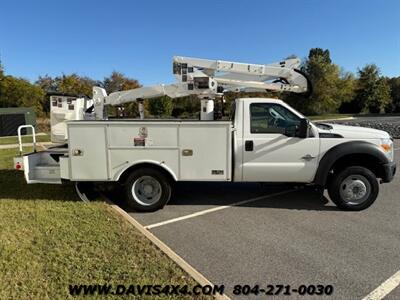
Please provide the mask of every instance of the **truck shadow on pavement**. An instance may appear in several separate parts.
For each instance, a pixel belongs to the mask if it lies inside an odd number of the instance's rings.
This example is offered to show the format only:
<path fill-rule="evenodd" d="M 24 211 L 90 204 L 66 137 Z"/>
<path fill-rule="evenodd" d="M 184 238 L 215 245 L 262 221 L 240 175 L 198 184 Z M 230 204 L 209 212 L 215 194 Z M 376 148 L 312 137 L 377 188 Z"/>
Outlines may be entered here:
<path fill-rule="evenodd" d="M 174 196 L 168 204 L 169 206 L 178 205 L 233 205 L 239 207 L 251 207 L 284 209 L 303 210 L 336 211 L 339 209 L 334 205 L 323 195 L 312 187 L 299 187 L 295 188 L 293 185 L 281 184 L 238 183 L 179 183 L 176 188 L 176 192 Z M 252 201 L 240 204 L 235 203 L 252 199 L 255 198 L 261 198 L 260 200 Z M 283 195 L 270 196 L 271 194 L 283 192 Z"/>
<path fill-rule="evenodd" d="M 175 206 L 211 206 L 235 205 L 239 207 L 251 207 L 283 209 L 304 210 L 332 211 L 337 210 L 336 206 L 332 205 L 328 199 L 310 187 L 301 188 L 289 193 L 268 198 L 269 194 L 293 190 L 293 186 L 281 184 L 269 185 L 265 185 L 257 183 L 226 183 L 204 182 L 181 182 L 176 184 L 172 198 L 166 206 L 171 209 Z M 0 172 L 0 199 L 33 200 L 76 201 L 80 201 L 76 194 L 72 183 L 67 183 L 62 185 L 40 184 L 28 184 L 26 183 L 22 172 L 3 168 Z M 119 189 L 111 193 L 107 193 L 107 198 L 120 206 L 128 212 L 134 212 L 124 202 L 123 190 Z M 240 204 L 236 203 L 264 196 L 267 198 Z"/>
<path fill-rule="evenodd" d="M 205 206 L 204 209 L 212 208 L 214 206 L 226 206 L 249 207 L 268 208 L 298 210 L 331 211 L 338 211 L 339 209 L 335 206 L 324 196 L 311 187 L 301 187 L 295 190 L 292 186 L 280 184 L 272 185 L 264 185 L 256 183 L 238 183 L 188 182 L 176 184 L 174 192 L 171 199 L 164 209 L 173 209 L 174 206 Z M 130 213 L 136 212 L 124 203 L 122 193 L 114 193 L 107 196 L 110 200 L 117 204 L 126 211 Z M 287 193 L 280 195 L 269 197 L 271 194 L 288 191 Z M 249 202 L 240 204 L 238 202 L 249 200 Z M 262 198 L 260 200 L 250 201 L 255 198 Z"/>

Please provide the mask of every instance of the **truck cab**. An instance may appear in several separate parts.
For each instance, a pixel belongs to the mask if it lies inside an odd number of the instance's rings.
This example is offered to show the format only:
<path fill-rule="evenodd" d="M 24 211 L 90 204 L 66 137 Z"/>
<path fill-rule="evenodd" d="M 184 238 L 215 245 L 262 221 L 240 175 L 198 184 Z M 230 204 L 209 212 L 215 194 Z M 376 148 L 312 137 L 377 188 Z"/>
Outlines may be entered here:
<path fill-rule="evenodd" d="M 362 209 L 371 205 L 377 194 L 379 187 L 375 178 L 379 178 L 382 183 L 391 181 L 396 171 L 396 166 L 393 160 L 394 154 L 392 139 L 388 133 L 380 130 L 351 126 L 310 122 L 300 113 L 281 100 L 264 98 L 243 98 L 236 101 L 233 124 L 234 132 L 234 146 L 235 152 L 234 181 L 290 182 L 314 184 L 322 189 L 327 188 L 331 199 L 340 207 L 353 210 Z"/>

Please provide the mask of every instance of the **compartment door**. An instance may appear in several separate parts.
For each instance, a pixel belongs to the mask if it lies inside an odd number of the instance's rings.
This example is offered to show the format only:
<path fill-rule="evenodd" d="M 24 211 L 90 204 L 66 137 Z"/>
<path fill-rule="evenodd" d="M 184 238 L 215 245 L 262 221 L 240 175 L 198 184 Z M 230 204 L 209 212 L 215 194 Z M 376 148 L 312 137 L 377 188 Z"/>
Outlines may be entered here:
<path fill-rule="evenodd" d="M 107 169 L 108 163 L 107 154 L 106 127 L 101 125 L 84 126 L 74 125 L 70 124 L 68 132 L 69 138 L 69 154 L 71 165 L 71 180 L 76 181 L 95 181 L 108 180 L 108 174 Z"/>
<path fill-rule="evenodd" d="M 180 155 L 180 176 L 181 180 L 208 181 L 224 181 L 230 179 L 230 144 L 230 129 L 228 125 L 206 124 L 187 124 L 181 125 L 179 131 Z"/>

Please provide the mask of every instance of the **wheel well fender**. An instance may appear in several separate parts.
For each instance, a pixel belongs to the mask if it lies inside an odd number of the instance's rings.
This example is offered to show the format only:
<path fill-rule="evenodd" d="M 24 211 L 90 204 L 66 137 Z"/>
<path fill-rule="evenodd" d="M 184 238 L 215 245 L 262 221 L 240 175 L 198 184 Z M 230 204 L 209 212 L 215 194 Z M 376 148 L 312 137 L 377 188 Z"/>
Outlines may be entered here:
<path fill-rule="evenodd" d="M 348 164 L 364 166 L 371 170 L 378 178 L 381 174 L 382 165 L 388 163 L 388 159 L 381 149 L 375 144 L 363 141 L 353 141 L 340 144 L 327 151 L 321 159 L 314 178 L 314 183 L 320 186 L 325 186 L 330 172 L 336 167 L 341 167 L 348 166 Z"/>
<path fill-rule="evenodd" d="M 171 181 L 177 181 L 177 177 L 175 173 L 167 166 L 163 163 L 161 163 L 157 161 L 148 160 L 138 161 L 131 165 L 127 166 L 121 170 L 116 174 L 115 179 L 117 181 L 123 182 L 128 177 L 131 172 L 140 168 L 145 168 L 143 167 L 152 168 L 158 170 L 168 177 Z"/>

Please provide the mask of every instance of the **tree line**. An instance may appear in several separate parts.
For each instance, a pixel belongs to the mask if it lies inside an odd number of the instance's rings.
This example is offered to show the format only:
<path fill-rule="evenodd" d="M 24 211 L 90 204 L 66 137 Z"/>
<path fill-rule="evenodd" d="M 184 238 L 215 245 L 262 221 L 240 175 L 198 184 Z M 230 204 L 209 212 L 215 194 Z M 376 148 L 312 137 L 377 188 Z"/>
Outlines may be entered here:
<path fill-rule="evenodd" d="M 331 60 L 329 49 L 314 48 L 309 51 L 309 55 L 303 63 L 301 69 L 309 78 L 313 87 L 313 92 L 310 97 L 295 94 L 275 93 L 270 92 L 245 94 L 228 93 L 225 97 L 227 103 L 225 113 L 229 113 L 230 104 L 236 97 L 253 96 L 260 97 L 264 96 L 280 98 L 287 102 L 304 114 L 309 115 L 336 113 L 393 113 L 400 112 L 400 76 L 391 78 L 381 76 L 379 68 L 374 64 L 367 64 L 355 74 L 345 71 Z M 20 106 L 35 107 L 37 115 L 43 117 L 49 116 L 49 102 L 48 93 L 55 92 L 91 98 L 93 86 L 102 86 L 108 93 L 137 88 L 141 86 L 138 80 L 130 78 L 119 72 L 115 71 L 102 80 L 97 80 L 76 74 L 62 75 L 54 77 L 46 75 L 40 77 L 33 83 L 25 79 L 12 76 L 6 74 L 0 61 L 0 107 L 16 107 Z M 145 113 L 150 116 L 175 117 L 187 118 L 198 117 L 200 104 L 195 96 L 191 96 L 173 100 L 165 97 L 145 102 Z M 122 110 L 125 116 L 135 117 L 139 114 L 136 103 L 124 105 Z M 110 114 L 116 113 L 113 109 L 109 108 Z"/>
<path fill-rule="evenodd" d="M 331 60 L 329 49 L 313 48 L 304 62 L 301 68 L 303 72 L 307 74 L 313 86 L 313 93 L 308 99 L 298 95 L 287 95 L 282 97 L 304 113 L 310 115 L 332 113 L 387 113 L 400 112 L 400 77 L 396 77 L 390 78 L 381 76 L 379 68 L 374 64 L 367 64 L 363 68 L 359 69 L 356 75 L 350 72 L 346 72 Z"/>

